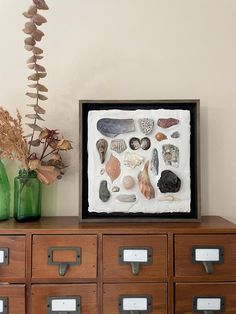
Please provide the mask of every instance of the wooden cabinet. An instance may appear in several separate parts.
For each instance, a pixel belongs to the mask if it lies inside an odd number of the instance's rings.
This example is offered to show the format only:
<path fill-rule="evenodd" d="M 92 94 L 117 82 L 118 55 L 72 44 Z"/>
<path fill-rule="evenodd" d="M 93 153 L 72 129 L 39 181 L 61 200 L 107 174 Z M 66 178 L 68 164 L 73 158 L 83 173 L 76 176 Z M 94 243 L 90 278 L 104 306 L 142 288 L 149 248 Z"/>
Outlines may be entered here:
<path fill-rule="evenodd" d="M 0 313 L 16 314 L 57 314 L 62 313 L 73 314 L 137 314 L 189 314 L 193 313 L 208 314 L 224 313 L 236 314 L 236 225 L 218 217 L 203 217 L 202 222 L 186 223 L 92 223 L 78 224 L 76 217 L 56 217 L 54 218 L 42 218 L 39 222 L 22 224 L 17 223 L 12 220 L 0 223 Z"/>

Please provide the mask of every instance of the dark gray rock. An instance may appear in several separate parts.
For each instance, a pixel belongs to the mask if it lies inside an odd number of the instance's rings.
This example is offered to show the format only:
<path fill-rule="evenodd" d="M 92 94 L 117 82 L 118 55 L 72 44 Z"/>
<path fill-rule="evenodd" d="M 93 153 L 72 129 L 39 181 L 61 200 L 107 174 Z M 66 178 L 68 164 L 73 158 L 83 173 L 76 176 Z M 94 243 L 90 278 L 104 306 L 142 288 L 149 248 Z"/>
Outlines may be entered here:
<path fill-rule="evenodd" d="M 158 187 L 162 193 L 175 193 L 179 191 L 181 186 L 181 181 L 179 177 L 176 174 L 169 170 L 164 170 L 163 172 L 162 170 L 161 176 L 157 184 Z"/>
<path fill-rule="evenodd" d="M 177 131 L 171 134 L 172 139 L 173 138 L 179 138 L 180 137 L 180 133 Z"/>
<path fill-rule="evenodd" d="M 111 195 L 108 189 L 107 185 L 107 181 L 106 180 L 102 180 L 104 181 L 101 181 L 99 191 L 99 197 L 103 202 L 107 202 L 110 198 Z"/>

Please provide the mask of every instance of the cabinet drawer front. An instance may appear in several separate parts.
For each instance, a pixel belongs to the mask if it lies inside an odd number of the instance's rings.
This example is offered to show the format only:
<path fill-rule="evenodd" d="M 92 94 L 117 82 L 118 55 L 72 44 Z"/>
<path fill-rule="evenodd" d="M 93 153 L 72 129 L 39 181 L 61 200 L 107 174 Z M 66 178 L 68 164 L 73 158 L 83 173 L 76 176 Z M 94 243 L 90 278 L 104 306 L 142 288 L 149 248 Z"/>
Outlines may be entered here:
<path fill-rule="evenodd" d="M 19 279 L 25 279 L 25 236 L 0 236 L 0 282 L 6 279 L 9 281 L 14 278 Z"/>
<path fill-rule="evenodd" d="M 131 313 L 132 310 L 134 313 L 138 313 L 167 314 L 167 285 L 163 283 L 163 284 L 150 283 L 144 284 L 138 283 L 134 284 L 130 284 L 105 284 L 103 287 L 103 314 L 110 314 Z"/>
<path fill-rule="evenodd" d="M 175 237 L 175 277 L 191 277 L 210 280 L 231 280 L 235 276 L 236 278 L 236 270 L 235 266 L 236 262 L 236 235 L 179 235 Z"/>
<path fill-rule="evenodd" d="M 64 284 L 58 285 L 32 285 L 31 292 L 31 309 L 30 313 L 35 314 L 48 314 L 52 313 L 57 314 L 61 313 L 74 314 L 78 313 L 81 314 L 97 314 L 97 291 L 96 284 L 72 284 L 68 285 Z"/>
<path fill-rule="evenodd" d="M 143 235 L 126 235 L 122 236 L 103 236 L 103 275 L 105 280 L 130 281 L 149 281 L 164 280 L 167 276 L 167 239 L 165 235 L 161 236 Z"/>
<path fill-rule="evenodd" d="M 196 284 L 181 283 L 176 284 L 175 293 L 175 306 L 176 304 L 175 313 L 178 314 L 186 314 L 197 313 L 201 314 L 206 313 L 212 313 L 216 314 L 219 313 L 232 314 L 236 313 L 236 283 L 222 283 Z"/>
<path fill-rule="evenodd" d="M 0 286 L 0 313 L 7 314 L 20 314 L 18 313 L 24 314 L 25 312 L 25 286 L 23 285 L 3 285 L 5 286 Z"/>
<path fill-rule="evenodd" d="M 33 249 L 32 272 L 32 277 L 42 279 L 44 278 L 49 279 L 61 278 L 62 280 L 66 278 L 71 279 L 94 279 L 97 275 L 97 235 L 66 235 L 60 236 L 55 235 L 51 236 L 47 235 L 38 236 L 36 235 L 33 239 Z"/>

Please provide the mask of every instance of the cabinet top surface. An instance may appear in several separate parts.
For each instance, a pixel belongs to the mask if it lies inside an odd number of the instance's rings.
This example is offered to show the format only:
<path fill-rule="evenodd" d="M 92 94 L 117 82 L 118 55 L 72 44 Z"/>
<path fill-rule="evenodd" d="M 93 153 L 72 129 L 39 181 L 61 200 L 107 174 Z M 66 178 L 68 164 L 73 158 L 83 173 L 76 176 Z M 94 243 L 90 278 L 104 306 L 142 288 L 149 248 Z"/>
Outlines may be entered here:
<path fill-rule="evenodd" d="M 109 234 L 124 233 L 147 233 L 202 233 L 206 232 L 213 233 L 236 233 L 236 225 L 233 223 L 219 216 L 203 216 L 201 222 L 144 222 L 137 222 L 133 223 L 127 222 L 120 222 L 116 223 L 112 222 L 90 223 L 78 223 L 78 217 L 42 217 L 38 222 L 24 223 L 18 223 L 11 219 L 4 222 L 0 222 L 0 234 L 9 233 L 18 234 L 33 233 L 90 233 L 88 234 L 99 233 Z"/>

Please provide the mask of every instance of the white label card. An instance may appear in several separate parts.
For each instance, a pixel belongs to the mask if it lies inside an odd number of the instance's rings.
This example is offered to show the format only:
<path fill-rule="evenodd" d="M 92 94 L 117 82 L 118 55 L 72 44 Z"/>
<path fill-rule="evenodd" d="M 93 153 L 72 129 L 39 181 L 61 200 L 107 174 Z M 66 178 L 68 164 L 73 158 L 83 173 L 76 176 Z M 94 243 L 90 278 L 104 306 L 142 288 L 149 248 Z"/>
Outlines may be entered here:
<path fill-rule="evenodd" d="M 54 299 L 56 300 L 52 300 L 52 305 L 51 307 L 52 311 L 67 311 L 76 312 L 76 299 Z"/>
<path fill-rule="evenodd" d="M 208 310 L 212 310 L 214 311 L 221 310 L 221 298 L 198 298 L 197 301 L 197 310 L 203 310 L 201 311 Z"/>
<path fill-rule="evenodd" d="M 195 260 L 198 261 L 210 261 L 215 262 L 220 261 L 220 250 L 218 249 L 202 249 L 198 248 L 200 249 L 195 249 Z"/>
<path fill-rule="evenodd" d="M 148 305 L 148 301 L 147 298 L 124 298 L 123 301 L 123 310 L 125 311 L 129 311 L 134 310 L 143 311 L 147 310 Z"/>
<path fill-rule="evenodd" d="M 0 313 L 3 313 L 4 308 L 4 304 L 2 300 L 0 300 Z"/>
<path fill-rule="evenodd" d="M 144 249 L 125 249 L 123 252 L 123 261 L 126 262 L 148 262 L 148 250 Z"/>
<path fill-rule="evenodd" d="M 4 255 L 5 255 L 3 250 L 0 250 L 0 264 L 3 263 L 4 263 L 4 258 L 5 260 Z"/>

